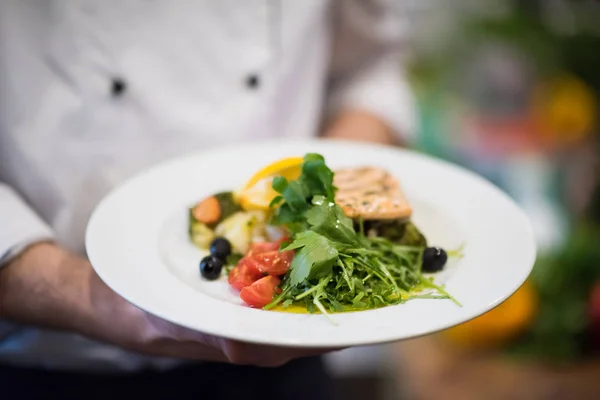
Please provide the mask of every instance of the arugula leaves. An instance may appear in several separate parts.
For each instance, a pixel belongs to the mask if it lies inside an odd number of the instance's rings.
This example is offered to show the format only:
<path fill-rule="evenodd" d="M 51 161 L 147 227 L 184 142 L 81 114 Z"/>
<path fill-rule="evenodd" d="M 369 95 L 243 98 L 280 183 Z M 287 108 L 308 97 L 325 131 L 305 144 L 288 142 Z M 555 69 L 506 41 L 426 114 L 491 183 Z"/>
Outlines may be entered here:
<path fill-rule="evenodd" d="M 326 307 L 332 312 L 374 308 L 403 302 L 415 297 L 411 292 L 418 288 L 439 289 L 436 294 L 425 294 L 429 298 L 450 298 L 448 294 L 421 276 L 421 261 L 425 246 L 409 246 L 396 244 L 385 238 L 366 238 L 361 227 L 357 232 L 352 221 L 334 201 L 336 189 L 333 184 L 333 173 L 327 166 L 322 155 L 310 153 L 305 156 L 301 175 L 297 180 L 289 181 L 282 177 L 274 178 L 272 187 L 279 194 L 270 205 L 275 208 L 272 223 L 285 226 L 292 234 L 291 242 L 282 245 L 281 250 L 297 250 L 289 270 L 282 283 L 283 292 L 264 308 L 271 308 L 281 303 L 286 307 L 296 303 L 306 306 L 308 312 L 320 311 L 327 315 Z"/>

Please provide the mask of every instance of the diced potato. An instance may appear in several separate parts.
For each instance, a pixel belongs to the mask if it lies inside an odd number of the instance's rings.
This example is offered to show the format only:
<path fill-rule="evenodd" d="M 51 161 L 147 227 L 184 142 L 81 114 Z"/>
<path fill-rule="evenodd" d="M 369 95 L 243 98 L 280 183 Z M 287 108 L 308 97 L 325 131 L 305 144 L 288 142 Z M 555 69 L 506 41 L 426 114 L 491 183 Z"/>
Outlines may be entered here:
<path fill-rule="evenodd" d="M 205 250 L 209 247 L 211 242 L 215 236 L 213 231 L 206 225 L 198 221 L 194 221 L 190 221 L 189 232 L 190 239 L 192 243 L 201 249 Z"/>
<path fill-rule="evenodd" d="M 221 222 L 215 229 L 216 236 L 224 237 L 231 243 L 233 251 L 239 253 L 244 254 L 248 251 L 251 241 L 264 240 L 265 235 L 264 233 L 266 217 L 265 213 L 261 211 L 250 211 L 248 212 L 236 212 Z"/>

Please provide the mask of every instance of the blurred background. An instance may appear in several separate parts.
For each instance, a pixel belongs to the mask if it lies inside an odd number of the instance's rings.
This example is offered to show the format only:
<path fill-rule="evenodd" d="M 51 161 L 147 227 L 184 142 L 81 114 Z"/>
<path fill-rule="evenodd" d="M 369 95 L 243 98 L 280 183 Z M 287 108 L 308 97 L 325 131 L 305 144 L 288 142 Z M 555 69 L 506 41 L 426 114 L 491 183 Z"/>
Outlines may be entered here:
<path fill-rule="evenodd" d="M 433 336 L 387 346 L 360 349 L 332 356 L 329 365 L 338 377 L 344 398 L 444 400 L 449 399 L 600 399 L 600 205 L 600 149 L 598 145 L 600 84 L 600 1 L 590 0 L 416 0 L 405 2 L 411 22 L 406 64 L 418 100 L 420 119 L 418 149 L 473 169 L 501 187 L 525 209 L 533 224 L 539 247 L 539 256 L 530 279 L 505 303 L 478 319 Z"/>

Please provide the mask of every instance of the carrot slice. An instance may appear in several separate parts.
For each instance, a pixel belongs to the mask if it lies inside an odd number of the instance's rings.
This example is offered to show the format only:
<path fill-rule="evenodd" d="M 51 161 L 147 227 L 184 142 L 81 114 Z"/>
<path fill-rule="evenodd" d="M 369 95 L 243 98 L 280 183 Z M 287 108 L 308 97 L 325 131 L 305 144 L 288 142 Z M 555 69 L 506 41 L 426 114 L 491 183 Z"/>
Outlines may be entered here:
<path fill-rule="evenodd" d="M 212 196 L 203 200 L 195 206 L 192 212 L 195 219 L 203 223 L 208 225 L 216 223 L 219 220 L 221 211 L 219 202 L 216 197 Z"/>

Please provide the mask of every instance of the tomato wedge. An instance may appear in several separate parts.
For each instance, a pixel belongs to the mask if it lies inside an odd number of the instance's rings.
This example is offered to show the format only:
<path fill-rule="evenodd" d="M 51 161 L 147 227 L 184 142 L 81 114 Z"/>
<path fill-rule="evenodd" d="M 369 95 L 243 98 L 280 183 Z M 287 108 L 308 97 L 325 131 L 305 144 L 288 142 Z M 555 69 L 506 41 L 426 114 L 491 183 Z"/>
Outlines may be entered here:
<path fill-rule="evenodd" d="M 238 265 L 231 270 L 228 276 L 228 281 L 231 286 L 238 291 L 252 284 L 262 277 L 264 275 L 255 273 L 252 269 L 249 268 L 246 262 L 246 259 L 241 259 Z"/>
<path fill-rule="evenodd" d="M 247 261 L 246 263 L 248 268 L 252 273 L 259 274 L 266 274 L 274 276 L 280 276 L 285 274 L 289 268 L 294 255 L 294 251 L 289 251 L 279 252 L 279 250 L 275 250 L 257 254 L 253 254 L 247 257 Z"/>
<path fill-rule="evenodd" d="M 257 254 L 278 250 L 283 240 L 275 242 L 258 242 L 252 243 L 248 252 L 246 256 L 251 256 Z"/>
<path fill-rule="evenodd" d="M 273 297 L 276 293 L 280 293 L 281 289 L 278 287 L 281 282 L 279 278 L 272 276 L 267 276 L 258 280 L 250 285 L 243 288 L 240 293 L 240 298 L 251 307 L 256 308 L 261 308 L 263 307 L 272 301 Z"/>
<path fill-rule="evenodd" d="M 276 242 L 261 242 L 253 243 L 248 252 L 229 273 L 228 281 L 231 286 L 240 292 L 240 298 L 250 306 L 257 308 L 263 307 L 273 299 L 274 294 L 281 291 L 278 287 L 281 282 L 279 277 L 287 272 L 294 256 L 294 250 L 281 252 L 279 250 L 281 244 L 284 239 Z"/>

